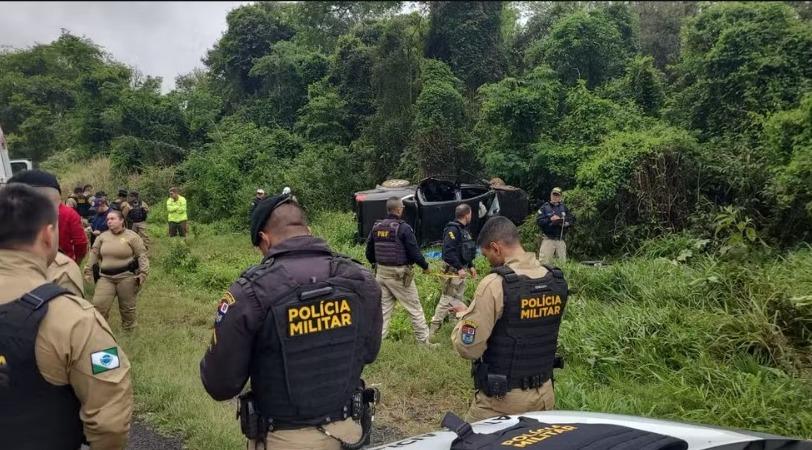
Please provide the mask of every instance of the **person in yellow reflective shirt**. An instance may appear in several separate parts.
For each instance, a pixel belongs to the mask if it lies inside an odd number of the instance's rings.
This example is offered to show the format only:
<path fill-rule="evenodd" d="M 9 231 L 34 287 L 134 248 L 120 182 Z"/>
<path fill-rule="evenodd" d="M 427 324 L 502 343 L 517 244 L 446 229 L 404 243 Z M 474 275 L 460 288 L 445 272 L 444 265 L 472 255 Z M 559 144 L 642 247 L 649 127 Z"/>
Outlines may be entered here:
<path fill-rule="evenodd" d="M 169 237 L 173 237 L 177 236 L 186 237 L 188 230 L 188 224 L 187 205 L 185 197 L 180 195 L 178 188 L 172 187 L 169 191 L 170 198 L 168 199 L 166 203 L 168 215 Z"/>

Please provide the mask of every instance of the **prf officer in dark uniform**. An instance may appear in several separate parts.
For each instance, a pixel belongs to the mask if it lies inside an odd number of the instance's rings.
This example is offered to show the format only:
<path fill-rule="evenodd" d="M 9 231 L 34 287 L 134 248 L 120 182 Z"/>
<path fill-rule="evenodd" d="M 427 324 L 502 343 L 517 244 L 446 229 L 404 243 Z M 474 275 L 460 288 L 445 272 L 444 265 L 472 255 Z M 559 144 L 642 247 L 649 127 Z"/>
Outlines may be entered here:
<path fill-rule="evenodd" d="M 268 198 L 259 203 L 252 216 L 251 230 L 252 242 L 266 255 L 260 264 L 249 269 L 229 288 L 218 305 L 211 344 L 200 364 L 201 378 L 206 391 L 216 400 L 227 400 L 239 394 L 250 377 L 254 406 L 260 418 L 240 417 L 269 428 L 249 437 L 248 449 L 339 449 L 342 443 L 356 443 L 362 440 L 362 428 L 356 420 L 358 412 L 352 403 L 362 384 L 361 375 L 364 365 L 374 361 L 380 349 L 382 322 L 380 304 L 381 292 L 370 272 L 354 260 L 334 254 L 325 242 L 311 235 L 302 209 L 287 194 Z"/>
<path fill-rule="evenodd" d="M 428 274 L 429 266 L 419 248 L 413 229 L 402 218 L 404 207 L 402 200 L 397 197 L 391 197 L 386 201 L 387 214 L 386 218 L 375 222 L 367 241 L 365 254 L 369 262 L 376 266 L 376 279 L 382 290 L 383 336 L 386 337 L 396 300 L 400 302 L 409 314 L 417 342 L 433 348 L 437 345 L 429 343 L 429 333 L 424 314 L 414 279 L 413 265 L 417 264 Z"/>
<path fill-rule="evenodd" d="M 465 306 L 464 297 L 466 286 L 466 278 L 469 274 L 475 279 L 477 272 L 473 265 L 473 261 L 476 255 L 476 244 L 472 238 L 468 228 L 472 218 L 472 211 L 470 206 L 466 204 L 459 204 L 455 210 L 455 219 L 446 225 L 443 234 L 443 245 L 442 249 L 443 269 L 445 277 L 442 281 L 442 294 L 436 307 L 430 326 L 430 337 L 436 333 L 449 313 L 449 309 L 458 305 Z"/>
<path fill-rule="evenodd" d="M 560 269 L 541 266 L 533 253 L 524 252 L 520 242 L 518 228 L 505 217 L 494 217 L 487 222 L 479 233 L 478 244 L 494 270 L 478 284 L 474 298 L 468 308 L 456 308 L 461 315 L 460 320 L 452 333 L 452 345 L 463 358 L 474 360 L 474 382 L 476 391 L 468 413 L 472 421 L 501 415 L 520 414 L 530 411 L 549 410 L 554 407 L 554 395 L 551 380 L 557 345 L 559 328 L 567 300 L 568 288 Z"/>

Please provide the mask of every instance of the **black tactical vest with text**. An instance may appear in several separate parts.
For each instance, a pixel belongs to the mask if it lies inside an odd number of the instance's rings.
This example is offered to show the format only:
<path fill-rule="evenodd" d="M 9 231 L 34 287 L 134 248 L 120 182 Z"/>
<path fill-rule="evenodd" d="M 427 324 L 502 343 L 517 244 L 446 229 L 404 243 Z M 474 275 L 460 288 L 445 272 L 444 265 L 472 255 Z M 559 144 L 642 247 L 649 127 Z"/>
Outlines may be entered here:
<path fill-rule="evenodd" d="M 255 342 L 250 375 L 252 389 L 257 399 L 259 412 L 267 419 L 272 419 L 276 426 L 303 426 L 318 425 L 347 418 L 352 394 L 361 384 L 365 344 L 363 330 L 368 330 L 371 325 L 363 312 L 363 300 L 371 294 L 363 291 L 364 277 L 361 266 L 346 257 L 334 256 L 330 259 L 330 277 L 324 281 L 302 285 L 296 283 L 281 264 L 274 265 L 274 260 L 265 261 L 259 269 L 241 279 L 240 283 L 250 292 L 263 292 L 256 298 L 268 314 Z"/>
<path fill-rule="evenodd" d="M 35 343 L 41 321 L 47 312 L 49 300 L 69 292 L 53 284 L 46 283 L 15 301 L 0 306 L 0 448 L 20 450 L 77 450 L 84 440 L 82 423 L 79 416 L 80 403 L 71 386 L 58 386 L 48 383 L 41 375 L 36 362 Z"/>
<path fill-rule="evenodd" d="M 386 266 L 401 266 L 409 264 L 409 260 L 404 246 L 402 242 L 398 237 L 398 232 L 400 227 L 404 222 L 398 219 L 384 219 L 375 223 L 372 230 L 372 238 L 374 243 L 375 257 L 377 263 Z"/>
<path fill-rule="evenodd" d="M 496 323 L 487 344 L 487 348 L 481 360 L 488 365 L 488 373 L 507 376 L 508 387 L 512 389 L 519 388 L 526 389 L 539 386 L 551 378 L 555 359 L 559 329 L 568 297 L 568 287 L 560 269 L 547 267 L 548 271 L 544 277 L 536 279 L 517 274 L 507 266 L 502 266 L 492 270 L 503 278 L 504 302 L 502 316 Z"/>

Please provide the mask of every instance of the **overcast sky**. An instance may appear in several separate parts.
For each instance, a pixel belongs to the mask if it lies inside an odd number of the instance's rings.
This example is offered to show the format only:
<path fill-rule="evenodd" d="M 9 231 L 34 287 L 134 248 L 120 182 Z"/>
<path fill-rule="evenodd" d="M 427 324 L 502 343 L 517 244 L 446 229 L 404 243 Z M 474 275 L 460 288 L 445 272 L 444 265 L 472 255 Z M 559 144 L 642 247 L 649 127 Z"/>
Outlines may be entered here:
<path fill-rule="evenodd" d="M 167 91 L 174 87 L 174 80 L 177 75 L 188 73 L 196 67 L 203 67 L 201 59 L 226 29 L 226 13 L 243 2 L 0 2 L 0 47 L 25 48 L 38 43 L 48 43 L 57 38 L 63 28 L 74 34 L 87 37 L 110 53 L 116 60 L 136 68 L 146 75 L 163 77 L 163 90 Z"/>

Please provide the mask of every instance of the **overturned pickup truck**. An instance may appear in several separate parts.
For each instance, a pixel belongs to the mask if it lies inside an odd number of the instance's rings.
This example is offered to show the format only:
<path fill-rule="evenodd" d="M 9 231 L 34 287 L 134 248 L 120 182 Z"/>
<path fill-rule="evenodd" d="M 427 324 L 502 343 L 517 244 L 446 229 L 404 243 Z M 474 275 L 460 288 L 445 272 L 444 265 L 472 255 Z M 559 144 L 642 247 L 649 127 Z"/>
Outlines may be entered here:
<path fill-rule="evenodd" d="M 404 180 L 388 180 L 374 189 L 358 192 L 353 195 L 354 210 L 357 218 L 357 239 L 360 243 L 366 240 L 375 222 L 386 217 L 386 199 L 395 196 L 401 198 L 405 204 L 404 220 L 414 228 L 419 244 L 425 246 L 442 240 L 442 234 L 445 224 L 454 219 L 455 208 L 462 203 L 468 204 L 473 210 L 472 222 L 469 228 L 475 238 L 483 224 L 489 217 L 497 215 L 505 216 L 518 225 L 522 223 L 530 211 L 527 193 L 519 188 L 507 185 L 498 178 L 493 179 L 489 182 L 462 183 L 448 178 L 432 177 L 423 180 L 416 186 Z"/>

